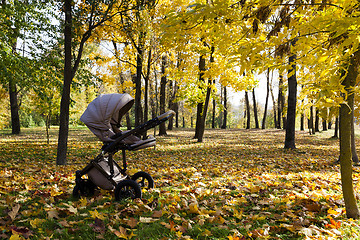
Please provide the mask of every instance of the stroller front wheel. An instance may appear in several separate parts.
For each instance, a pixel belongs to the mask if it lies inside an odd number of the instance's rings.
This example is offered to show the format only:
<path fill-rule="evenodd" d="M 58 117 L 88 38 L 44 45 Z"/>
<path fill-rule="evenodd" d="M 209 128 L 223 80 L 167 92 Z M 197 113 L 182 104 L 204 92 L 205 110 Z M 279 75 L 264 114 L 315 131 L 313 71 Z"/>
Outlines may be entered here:
<path fill-rule="evenodd" d="M 135 199 L 136 198 L 141 198 L 142 196 L 141 188 L 140 187 L 137 182 L 136 182 L 132 180 L 123 180 L 118 183 L 115 189 L 115 200 L 118 201 L 129 198 Z"/>
<path fill-rule="evenodd" d="M 149 189 L 154 188 L 154 181 L 150 174 L 149 174 L 146 172 L 141 171 L 136 173 L 130 178 L 133 180 L 137 182 L 141 188 L 144 188 Z"/>

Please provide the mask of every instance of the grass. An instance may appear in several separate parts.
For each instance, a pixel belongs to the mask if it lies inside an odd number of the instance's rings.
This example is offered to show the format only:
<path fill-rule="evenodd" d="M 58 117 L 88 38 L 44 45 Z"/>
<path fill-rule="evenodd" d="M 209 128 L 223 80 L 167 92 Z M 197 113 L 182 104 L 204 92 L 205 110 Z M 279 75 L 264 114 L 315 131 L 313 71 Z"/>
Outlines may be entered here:
<path fill-rule="evenodd" d="M 102 144 L 84 126 L 70 129 L 68 148 L 68 166 L 55 166 L 56 154 L 57 128 L 51 128 L 49 145 L 46 141 L 45 128 L 24 129 L 19 136 L 12 136 L 8 130 L 0 132 L 0 238 L 61 239 L 262 239 L 356 239 L 359 235 L 358 221 L 346 219 L 340 183 L 339 166 L 331 164 L 338 158 L 339 150 L 338 141 L 331 139 L 332 131 L 319 133 L 311 136 L 304 132 L 296 132 L 296 150 L 283 150 L 284 130 L 207 130 L 204 143 L 197 143 L 192 137 L 194 131 L 187 129 L 180 129 L 168 132 L 169 136 L 157 137 L 157 147 L 128 153 L 129 175 L 143 170 L 151 174 L 155 181 L 155 188 L 149 191 L 143 190 L 143 199 L 114 202 L 113 191 L 97 191 L 94 197 L 75 199 L 71 195 L 74 184 L 74 171 L 81 169 L 94 157 L 99 153 Z M 354 191 L 359 192 L 359 169 L 354 167 Z"/>

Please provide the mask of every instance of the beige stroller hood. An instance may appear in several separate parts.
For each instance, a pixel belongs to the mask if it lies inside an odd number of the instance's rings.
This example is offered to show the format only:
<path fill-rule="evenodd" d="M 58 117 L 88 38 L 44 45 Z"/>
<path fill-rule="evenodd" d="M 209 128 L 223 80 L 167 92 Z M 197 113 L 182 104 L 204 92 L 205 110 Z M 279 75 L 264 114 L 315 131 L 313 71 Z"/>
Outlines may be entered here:
<path fill-rule="evenodd" d="M 110 142 L 115 140 L 111 138 L 115 134 L 113 126 L 119 127 L 121 119 L 130 109 L 134 103 L 134 99 L 128 94 L 121 94 L 116 93 L 112 94 L 101 94 L 90 103 L 80 119 L 101 141 L 106 142 Z"/>

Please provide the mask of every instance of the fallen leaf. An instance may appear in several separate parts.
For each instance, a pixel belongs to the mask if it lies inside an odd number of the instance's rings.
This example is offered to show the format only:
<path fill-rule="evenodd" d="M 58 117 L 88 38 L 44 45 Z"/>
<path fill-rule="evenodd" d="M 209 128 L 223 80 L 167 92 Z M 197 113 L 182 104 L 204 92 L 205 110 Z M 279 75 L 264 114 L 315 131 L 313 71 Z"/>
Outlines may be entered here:
<path fill-rule="evenodd" d="M 163 213 L 162 214 L 162 210 L 158 210 L 160 211 L 153 211 L 153 213 L 151 217 L 158 218 L 162 217 Z"/>
<path fill-rule="evenodd" d="M 134 218 L 133 217 L 128 220 L 125 220 L 126 224 L 132 228 L 135 228 L 137 225 L 138 221 Z"/>
<path fill-rule="evenodd" d="M 20 207 L 20 206 L 18 203 L 17 206 L 16 204 L 8 214 L 10 217 L 12 221 L 14 221 L 19 211 Z"/>

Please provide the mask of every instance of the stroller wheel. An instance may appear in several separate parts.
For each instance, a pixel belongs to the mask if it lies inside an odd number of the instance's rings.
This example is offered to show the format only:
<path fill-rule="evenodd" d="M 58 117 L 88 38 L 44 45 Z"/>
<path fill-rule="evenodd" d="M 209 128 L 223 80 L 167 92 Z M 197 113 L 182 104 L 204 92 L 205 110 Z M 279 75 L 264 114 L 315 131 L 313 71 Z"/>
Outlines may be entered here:
<path fill-rule="evenodd" d="M 95 191 L 96 186 L 91 180 L 87 179 L 81 179 L 75 186 L 73 190 L 73 196 L 77 198 L 81 197 L 82 196 L 87 196 L 85 197 L 93 196 Z"/>
<path fill-rule="evenodd" d="M 150 174 L 149 174 L 145 172 L 141 171 L 134 174 L 131 178 L 133 180 L 137 182 L 141 188 L 143 188 L 150 189 L 154 187 L 154 181 Z"/>
<path fill-rule="evenodd" d="M 118 183 L 115 189 L 115 200 L 118 201 L 124 199 L 130 198 L 134 199 L 137 198 L 141 198 L 142 194 L 140 186 L 135 181 L 131 180 L 123 180 Z"/>

